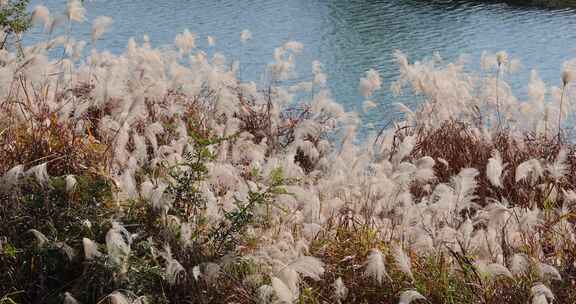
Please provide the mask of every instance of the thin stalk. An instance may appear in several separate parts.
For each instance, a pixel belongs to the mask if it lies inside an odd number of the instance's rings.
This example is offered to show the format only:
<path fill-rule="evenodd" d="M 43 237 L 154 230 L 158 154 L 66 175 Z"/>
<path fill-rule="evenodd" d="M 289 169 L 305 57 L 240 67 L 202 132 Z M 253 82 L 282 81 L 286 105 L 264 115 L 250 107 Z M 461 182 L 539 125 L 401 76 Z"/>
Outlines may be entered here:
<path fill-rule="evenodd" d="M 500 64 L 498 64 L 496 79 L 496 105 L 498 124 L 498 129 L 500 129 L 501 125 L 500 105 L 499 98 L 499 84 L 500 68 Z"/>
<path fill-rule="evenodd" d="M 566 89 L 566 85 L 564 83 L 562 90 L 560 101 L 559 113 L 558 118 L 558 132 L 557 136 L 558 138 L 558 142 L 561 142 L 561 125 L 562 113 L 563 101 Z"/>

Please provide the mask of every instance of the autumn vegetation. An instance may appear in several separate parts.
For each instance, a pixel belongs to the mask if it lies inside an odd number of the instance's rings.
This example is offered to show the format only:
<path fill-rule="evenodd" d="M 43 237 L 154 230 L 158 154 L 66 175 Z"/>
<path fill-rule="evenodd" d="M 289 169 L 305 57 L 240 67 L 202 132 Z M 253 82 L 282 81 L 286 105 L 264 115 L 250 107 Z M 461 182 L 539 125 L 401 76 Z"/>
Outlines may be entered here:
<path fill-rule="evenodd" d="M 359 81 L 359 95 L 365 99 L 364 110 L 398 108 L 404 115 L 377 132 L 358 136 L 361 120 L 332 99 L 320 62 L 314 62 L 308 80 L 298 83 L 290 81 L 302 44 L 289 40 L 274 50 L 261 83 L 237 80 L 237 65 L 219 53 L 209 56 L 195 44 L 199 38 L 217 45 L 215 38 L 199 37 L 187 30 L 177 35 L 171 48 L 158 48 L 146 37 L 128 40 L 125 51 L 117 55 L 94 48 L 114 21 L 107 17 L 86 20 L 81 2 L 69 0 L 61 15 L 39 5 L 33 9 L 29 22 L 46 30 L 46 41 L 24 47 L 9 37 L 0 54 L 0 303 L 398 303 L 567 304 L 576 302 L 576 204 L 576 150 L 570 133 L 574 99 L 572 62 L 560 67 L 557 86 L 546 85 L 533 70 L 523 98 L 515 97 L 506 81 L 520 63 L 503 52 L 481 56 L 482 71 L 468 72 L 463 61 L 448 63 L 436 55 L 412 63 L 400 50 L 394 54 L 399 73 L 390 90 L 419 100 L 418 108 L 371 99 L 375 91 L 384 89 L 378 72 L 370 69 Z M 93 22 L 91 42 L 78 41 L 69 36 L 75 22 Z M 252 43 L 249 31 L 238 32 L 243 43 Z M 52 35 L 59 26 L 68 29 L 63 36 Z"/>

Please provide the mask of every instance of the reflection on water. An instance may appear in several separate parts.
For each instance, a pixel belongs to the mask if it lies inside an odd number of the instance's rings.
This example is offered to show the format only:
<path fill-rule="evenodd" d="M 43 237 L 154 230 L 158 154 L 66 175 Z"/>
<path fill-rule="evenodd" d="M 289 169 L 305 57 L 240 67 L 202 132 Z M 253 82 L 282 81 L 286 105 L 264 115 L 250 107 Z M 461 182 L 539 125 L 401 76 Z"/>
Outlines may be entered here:
<path fill-rule="evenodd" d="M 310 63 L 316 59 L 321 61 L 328 75 L 334 98 L 350 109 L 359 109 L 362 101 L 357 92 L 358 79 L 366 69 L 375 68 L 381 73 L 387 87 L 396 75 L 396 69 L 391 60 L 392 51 L 398 48 L 416 60 L 437 51 L 447 60 L 454 60 L 461 53 L 470 54 L 472 68 L 477 67 L 480 53 L 484 50 L 493 51 L 506 50 L 513 56 L 520 58 L 524 68 L 512 80 L 518 90 L 522 90 L 531 68 L 537 68 L 544 80 L 557 85 L 562 62 L 575 56 L 576 39 L 576 10 L 545 10 L 530 8 L 510 7 L 504 4 L 487 4 L 477 1 L 382 0 L 378 1 L 356 0 L 204 0 L 173 0 L 151 1 L 94 0 L 84 2 L 90 20 L 99 15 L 106 15 L 114 18 L 114 27 L 98 43 L 97 48 L 121 52 L 128 38 L 148 34 L 153 44 L 159 46 L 173 42 L 174 35 L 187 28 L 198 35 L 198 46 L 207 47 L 206 34 L 216 37 L 216 46 L 209 52 L 220 51 L 232 59 L 240 59 L 242 63 L 241 78 L 256 79 L 270 59 L 273 48 L 288 40 L 296 40 L 305 44 L 305 50 L 298 60 L 300 78 L 310 78 Z M 389 92 L 382 92 L 373 99 L 381 103 L 383 113 L 368 113 L 365 119 L 379 125 L 395 114 L 387 104 L 393 102 Z M 89 41 L 89 23 L 73 28 L 76 37 Z M 249 28 L 254 38 L 243 46 L 239 40 L 239 31 Z M 45 0 L 44 4 L 54 12 L 61 11 L 65 1 Z M 35 30 L 28 39 L 37 39 L 40 34 Z M 33 0 L 33 5 L 42 2 Z"/>

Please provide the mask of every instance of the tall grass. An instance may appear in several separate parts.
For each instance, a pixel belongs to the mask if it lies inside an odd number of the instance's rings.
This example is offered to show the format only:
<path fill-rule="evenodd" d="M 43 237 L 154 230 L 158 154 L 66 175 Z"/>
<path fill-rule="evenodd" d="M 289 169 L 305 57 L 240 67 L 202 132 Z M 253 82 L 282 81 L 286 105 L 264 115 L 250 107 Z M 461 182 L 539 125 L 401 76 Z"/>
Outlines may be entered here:
<path fill-rule="evenodd" d="M 172 48 L 156 48 L 146 39 L 140 44 L 131 38 L 122 54 L 114 55 L 92 49 L 87 57 L 78 56 L 85 43 L 58 36 L 24 49 L 21 54 L 0 50 L 0 173 L 0 303 L 491 303 L 575 303 L 576 239 L 574 232 L 576 166 L 575 147 L 561 128 L 571 123 L 571 78 L 563 74 L 561 86 L 549 88 L 532 72 L 527 101 L 514 97 L 503 75 L 512 71 L 512 61 L 502 54 L 482 56 L 485 72 L 477 75 L 465 71 L 463 62 L 445 63 L 436 57 L 412 63 L 400 52 L 395 53 L 400 75 L 391 90 L 420 97 L 423 101 L 415 110 L 399 104 L 403 118 L 357 145 L 358 115 L 344 111 L 331 97 L 319 63 L 313 63 L 313 81 L 287 85 L 302 44 L 290 41 L 276 49 L 266 72 L 270 79 L 264 83 L 238 81 L 235 68 L 219 53 L 210 58 L 195 46 L 195 35 L 188 31 L 178 35 Z M 365 99 L 382 86 L 378 73 L 372 69 L 360 80 L 359 90 Z M 70 1 L 66 26 L 83 19 L 83 11 L 78 1 Z M 92 44 L 97 41 L 111 21 L 100 17 L 95 22 Z M 52 59 L 47 52 L 62 48 L 63 57 Z M 250 44 L 246 31 L 240 37 Z"/>

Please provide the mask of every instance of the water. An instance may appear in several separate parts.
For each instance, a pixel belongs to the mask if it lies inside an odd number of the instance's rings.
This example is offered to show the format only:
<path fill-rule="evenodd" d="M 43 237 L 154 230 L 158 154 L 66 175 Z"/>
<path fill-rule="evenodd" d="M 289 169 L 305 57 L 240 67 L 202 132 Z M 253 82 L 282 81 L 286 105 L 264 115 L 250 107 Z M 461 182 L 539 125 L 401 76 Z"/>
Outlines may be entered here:
<path fill-rule="evenodd" d="M 421 59 L 437 51 L 448 61 L 456 59 L 461 53 L 469 54 L 471 69 L 478 68 L 480 55 L 483 50 L 494 52 L 504 50 L 521 60 L 522 68 L 511 80 L 520 95 L 524 92 L 530 69 L 537 69 L 546 83 L 558 85 L 561 63 L 576 56 L 576 10 L 547 10 L 473 1 L 392 0 L 387 1 L 345 0 L 210 0 L 203 1 L 185 0 L 148 1 L 96 0 L 84 2 L 89 20 L 101 15 L 113 17 L 114 25 L 97 45 L 97 49 L 107 49 L 117 53 L 122 51 L 129 37 L 135 37 L 141 42 L 143 34 L 148 34 L 153 45 L 160 46 L 172 43 L 176 34 L 187 29 L 197 34 L 197 45 L 207 48 L 206 35 L 216 37 L 216 45 L 211 51 L 220 51 L 232 59 L 238 59 L 242 62 L 241 79 L 258 79 L 266 64 L 270 62 L 273 49 L 289 39 L 304 43 L 304 51 L 298 58 L 298 77 L 304 79 L 310 79 L 310 65 L 313 60 L 320 60 L 328 76 L 333 98 L 350 110 L 360 110 L 363 99 L 357 93 L 358 80 L 367 69 L 374 68 L 380 72 L 386 89 L 398 74 L 392 59 L 392 52 L 399 48 L 413 60 Z M 379 127 L 396 114 L 390 103 L 396 102 L 387 89 L 373 98 L 380 104 L 380 109 L 363 115 L 364 120 Z M 90 41 L 90 26 L 87 22 L 73 27 L 74 36 Z M 32 5 L 43 3 L 54 12 L 63 11 L 65 0 L 32 1 Z M 253 38 L 243 46 L 239 39 L 239 32 L 244 29 L 251 30 Z M 39 39 L 41 33 L 37 29 L 28 35 L 28 41 Z"/>

